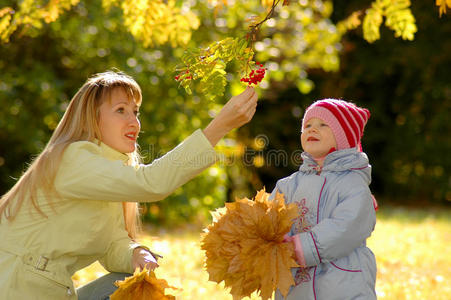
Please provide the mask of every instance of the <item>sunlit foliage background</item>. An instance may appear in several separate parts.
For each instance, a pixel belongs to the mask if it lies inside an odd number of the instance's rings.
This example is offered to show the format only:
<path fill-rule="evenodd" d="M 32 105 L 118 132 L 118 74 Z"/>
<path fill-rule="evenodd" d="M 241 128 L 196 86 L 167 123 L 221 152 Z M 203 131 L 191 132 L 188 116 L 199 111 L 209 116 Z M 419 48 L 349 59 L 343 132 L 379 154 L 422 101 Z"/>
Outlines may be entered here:
<path fill-rule="evenodd" d="M 255 59 L 268 67 L 268 74 L 258 89 L 260 96 L 258 111 L 251 123 L 228 135 L 217 148 L 224 159 L 160 203 L 143 205 L 144 220 L 161 228 L 149 227 L 142 239 L 165 256 L 158 274 L 182 289 L 180 299 L 231 299 L 221 287 L 207 281 L 199 245 L 200 228 L 210 221 L 209 211 L 237 197 L 249 197 L 264 186 L 271 192 L 277 179 L 287 176 L 298 169 L 300 119 L 306 106 L 316 99 L 331 97 L 348 99 L 369 108 L 372 114 L 362 143 L 373 167 L 372 190 L 381 204 L 377 228 L 369 243 L 378 258 L 377 291 L 380 299 L 451 299 L 451 293 L 447 279 L 451 277 L 449 249 L 451 188 L 451 141 L 450 137 L 451 79 L 451 23 L 446 12 L 448 0 L 413 0 L 409 11 L 408 0 L 334 0 L 291 0 L 289 6 L 278 7 L 273 18 L 263 25 L 254 42 Z M 170 150 L 196 129 L 205 127 L 227 98 L 243 89 L 235 64 L 228 66 L 227 84 L 224 97 L 209 101 L 196 86 L 190 96 L 173 79 L 186 47 L 202 47 L 228 37 L 245 37 L 251 15 L 264 16 L 270 0 L 241 1 L 173 0 L 168 1 L 70 0 L 35 1 L 31 0 L 12 1 L 0 0 L 0 152 L 0 194 L 6 192 L 15 182 L 35 154 L 42 150 L 69 101 L 89 75 L 114 68 L 125 71 L 136 79 L 143 89 L 144 99 L 141 116 L 143 130 L 139 140 L 144 161 L 148 162 Z M 94 266 L 78 272 L 74 279 L 79 286 L 105 272 Z M 162 230 L 185 224 L 197 225 L 181 231 Z M 18 13 L 21 6 L 35 9 L 30 15 Z M 387 5 L 397 6 L 396 14 L 389 15 Z M 431 206 L 440 208 L 421 212 L 417 209 Z M 383 207 L 395 203 L 406 208 Z M 13 21 L 17 14 L 22 23 Z M 355 20 L 359 11 L 361 24 Z M 403 23 L 407 29 L 398 31 Z M 5 28 L 12 30 L 5 36 Z"/>

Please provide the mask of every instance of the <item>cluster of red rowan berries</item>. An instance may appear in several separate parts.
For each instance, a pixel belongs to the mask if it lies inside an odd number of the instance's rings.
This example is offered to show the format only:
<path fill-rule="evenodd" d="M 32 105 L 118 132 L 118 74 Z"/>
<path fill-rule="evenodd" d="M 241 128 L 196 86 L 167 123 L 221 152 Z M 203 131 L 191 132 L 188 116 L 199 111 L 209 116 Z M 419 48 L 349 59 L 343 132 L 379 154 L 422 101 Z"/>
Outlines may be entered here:
<path fill-rule="evenodd" d="M 190 72 L 188 68 L 186 71 L 180 73 L 173 78 L 177 81 L 180 81 L 182 78 L 180 77 L 184 74 L 190 74 Z M 183 78 L 185 79 L 189 80 L 192 79 L 192 76 L 190 75 Z"/>
<path fill-rule="evenodd" d="M 248 77 L 246 77 L 246 76 L 240 79 L 241 82 L 245 82 L 249 85 L 253 84 L 256 85 L 261 82 L 265 75 L 267 69 L 265 68 L 263 68 L 263 64 L 259 64 L 257 61 L 256 64 L 259 68 L 255 70 L 251 70 Z"/>

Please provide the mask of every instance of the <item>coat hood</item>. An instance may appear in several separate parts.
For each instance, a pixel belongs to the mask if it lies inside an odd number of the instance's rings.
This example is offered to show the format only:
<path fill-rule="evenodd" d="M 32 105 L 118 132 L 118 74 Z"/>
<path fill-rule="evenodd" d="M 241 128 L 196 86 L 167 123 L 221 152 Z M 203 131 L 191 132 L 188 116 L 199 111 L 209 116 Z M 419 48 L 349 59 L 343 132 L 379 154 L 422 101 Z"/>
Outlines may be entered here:
<path fill-rule="evenodd" d="M 323 166 L 321 169 L 322 172 L 328 171 L 329 172 L 355 172 L 362 176 L 362 177 L 369 185 L 371 181 L 371 167 L 367 156 L 364 152 L 360 152 L 357 148 L 347 148 L 349 149 L 338 150 L 331 153 L 326 156 Z M 303 151 L 302 156 L 303 162 L 298 171 L 306 173 L 318 172 L 319 166 L 310 154 Z"/>

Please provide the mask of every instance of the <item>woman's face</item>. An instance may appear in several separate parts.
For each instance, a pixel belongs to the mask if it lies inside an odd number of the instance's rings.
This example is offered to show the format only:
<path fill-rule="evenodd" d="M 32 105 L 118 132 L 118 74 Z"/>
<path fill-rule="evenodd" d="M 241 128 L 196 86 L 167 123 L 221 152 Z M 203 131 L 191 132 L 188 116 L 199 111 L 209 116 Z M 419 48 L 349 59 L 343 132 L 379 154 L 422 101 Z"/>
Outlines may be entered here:
<path fill-rule="evenodd" d="M 102 142 L 112 148 L 122 153 L 130 153 L 134 151 L 136 147 L 136 142 L 140 129 L 140 123 L 138 118 L 139 106 L 132 100 L 130 100 L 125 92 L 122 88 L 115 88 L 111 94 L 111 102 L 105 100 L 100 107 L 100 116 L 99 124 Z"/>

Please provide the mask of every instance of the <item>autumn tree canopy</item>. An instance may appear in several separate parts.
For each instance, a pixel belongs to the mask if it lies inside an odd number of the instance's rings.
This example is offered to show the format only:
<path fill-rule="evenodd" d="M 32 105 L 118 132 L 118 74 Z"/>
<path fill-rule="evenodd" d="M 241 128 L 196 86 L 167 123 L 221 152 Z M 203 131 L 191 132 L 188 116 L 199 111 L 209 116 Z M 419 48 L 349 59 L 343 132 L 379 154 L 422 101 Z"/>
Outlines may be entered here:
<path fill-rule="evenodd" d="M 215 41 L 203 49 L 188 49 L 182 58 L 184 74 L 178 80 L 188 93 L 192 93 L 191 82 L 199 78 L 199 92 L 211 98 L 224 95 L 226 82 L 226 67 L 229 62 L 236 60 L 238 71 L 242 76 L 248 75 L 257 40 L 269 40 L 276 51 L 281 51 L 281 55 L 292 57 L 291 61 L 297 66 L 276 75 L 280 81 L 280 76 L 294 80 L 301 92 L 308 93 L 313 85 L 307 78 L 300 78 L 296 75 L 302 70 L 319 67 L 330 72 L 339 68 L 339 43 L 346 32 L 362 25 L 364 39 L 371 43 L 380 38 L 380 28 L 382 24 L 394 31 L 395 36 L 407 40 L 413 40 L 417 30 L 415 19 L 410 10 L 410 0 L 376 0 L 368 7 L 354 12 L 347 18 L 334 25 L 329 19 L 333 10 L 332 1 L 316 1 L 262 0 L 260 4 L 256 0 L 253 6 L 243 5 L 247 13 L 241 17 L 245 24 L 241 29 L 242 33 L 237 36 Z M 192 11 L 194 1 L 156 0 L 135 1 L 101 0 L 102 7 L 106 13 L 115 9 L 121 11 L 123 24 L 136 40 L 146 47 L 153 47 L 168 44 L 172 47 L 187 47 L 194 31 L 198 29 L 201 23 L 198 15 Z M 17 31 L 22 35 L 35 35 L 45 24 L 56 21 L 60 16 L 80 3 L 80 0 L 65 0 L 33 1 L 28 0 L 20 2 L 16 8 L 8 6 L 0 9 L 0 37 L 3 42 L 8 42 L 12 34 Z M 210 1 L 206 4 L 215 9 L 212 18 L 220 19 L 222 11 L 228 9 L 228 1 Z M 305 49 L 295 49 L 297 58 L 293 57 L 290 39 L 300 38 L 304 40 Z M 444 6 L 440 4 L 441 13 Z"/>

